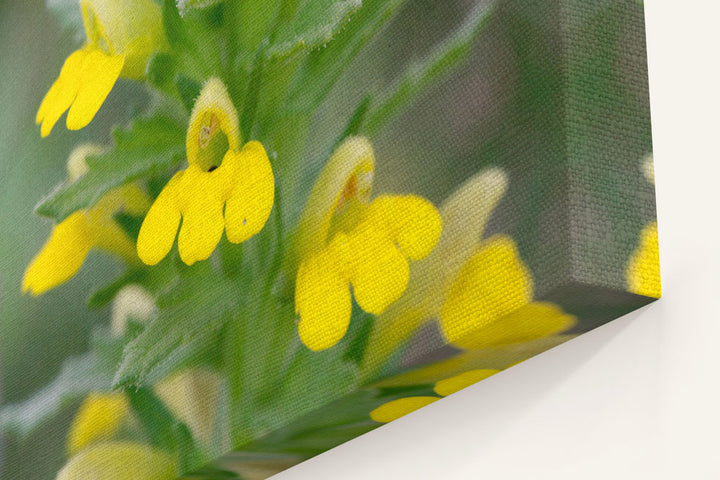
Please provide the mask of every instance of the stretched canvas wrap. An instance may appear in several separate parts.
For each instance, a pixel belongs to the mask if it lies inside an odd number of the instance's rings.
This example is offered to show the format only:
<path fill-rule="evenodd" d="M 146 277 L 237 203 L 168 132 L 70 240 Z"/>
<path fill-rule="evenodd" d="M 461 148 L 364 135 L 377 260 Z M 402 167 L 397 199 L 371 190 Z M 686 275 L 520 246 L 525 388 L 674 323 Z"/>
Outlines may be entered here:
<path fill-rule="evenodd" d="M 0 3 L 1 182 L 0 237 L 0 476 L 4 479 L 113 480 L 262 479 L 449 395 L 652 301 L 660 292 L 643 7 L 637 0 L 31 0 Z"/>

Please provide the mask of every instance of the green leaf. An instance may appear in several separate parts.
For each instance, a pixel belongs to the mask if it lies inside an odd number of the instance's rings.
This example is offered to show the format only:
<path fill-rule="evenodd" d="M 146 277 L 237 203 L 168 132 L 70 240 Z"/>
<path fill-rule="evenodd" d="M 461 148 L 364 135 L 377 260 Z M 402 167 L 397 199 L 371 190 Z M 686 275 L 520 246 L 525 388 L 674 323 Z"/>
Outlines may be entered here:
<path fill-rule="evenodd" d="M 194 361 L 200 361 L 218 348 L 217 343 L 228 313 L 237 310 L 241 294 L 236 285 L 226 279 L 222 279 L 205 264 L 205 269 L 200 265 L 192 266 L 193 271 L 183 277 L 176 287 L 158 299 L 159 313 L 139 336 L 127 344 L 113 381 L 115 388 L 126 388 L 153 384 L 171 372 Z"/>
<path fill-rule="evenodd" d="M 186 47 L 191 43 L 188 35 L 179 12 L 180 6 L 175 4 L 174 0 L 162 0 L 162 18 L 164 30 L 169 43 L 175 49 Z"/>
<path fill-rule="evenodd" d="M 406 0 L 364 0 L 362 8 L 353 14 L 342 30 L 337 33 L 327 47 L 314 50 L 305 59 L 292 83 L 290 97 L 290 109 L 297 111 L 309 111 L 315 108 L 326 96 L 341 74 L 362 48 L 386 23 Z"/>
<path fill-rule="evenodd" d="M 199 96 L 202 86 L 202 84 L 192 79 L 181 74 L 178 74 L 175 78 L 176 88 L 188 112 L 192 110 L 195 100 Z"/>
<path fill-rule="evenodd" d="M 347 23 L 351 15 L 362 6 L 362 0 L 304 0 L 297 8 L 294 15 L 290 19 L 279 24 L 273 35 L 271 44 L 266 51 L 267 57 L 289 55 L 301 49 L 312 49 L 324 46 L 331 41 L 337 32 Z"/>
<path fill-rule="evenodd" d="M 429 87 L 433 85 L 441 78 L 466 59 L 479 35 L 488 23 L 494 10 L 494 3 L 481 3 L 471 11 L 464 23 L 445 40 L 438 45 L 422 60 L 412 63 L 398 81 L 389 89 L 371 112 L 367 121 L 366 134 L 371 135 L 376 133 L 396 114 L 413 101 Z"/>
<path fill-rule="evenodd" d="M 61 221 L 75 211 L 93 206 L 103 195 L 114 188 L 148 175 L 163 173 L 179 166 L 184 150 L 184 129 L 176 122 L 164 116 L 158 116 L 139 120 L 126 130 L 114 130 L 115 146 L 101 155 L 91 156 L 86 159 L 89 168 L 87 173 L 76 181 L 63 183 L 36 207 L 36 213 Z"/>
<path fill-rule="evenodd" d="M 133 410 L 148 434 L 151 444 L 176 456 L 181 472 L 198 466 L 201 462 L 201 455 L 194 442 L 189 428 L 182 422 L 174 417 L 170 411 L 154 393 L 150 388 L 140 388 L 136 390 L 131 389 L 126 392 Z"/>
<path fill-rule="evenodd" d="M 12 433 L 24 438 L 61 410 L 94 391 L 110 391 L 114 372 L 121 354 L 125 339 L 112 336 L 106 329 L 95 334 L 91 352 L 67 359 L 55 379 L 24 402 L 5 406 L 0 411 L 0 432 Z"/>
<path fill-rule="evenodd" d="M 155 52 L 149 59 L 146 66 L 146 77 L 150 83 L 160 88 L 166 87 L 171 81 L 174 76 L 175 69 L 176 67 L 174 58 L 169 54 L 162 52 Z"/>

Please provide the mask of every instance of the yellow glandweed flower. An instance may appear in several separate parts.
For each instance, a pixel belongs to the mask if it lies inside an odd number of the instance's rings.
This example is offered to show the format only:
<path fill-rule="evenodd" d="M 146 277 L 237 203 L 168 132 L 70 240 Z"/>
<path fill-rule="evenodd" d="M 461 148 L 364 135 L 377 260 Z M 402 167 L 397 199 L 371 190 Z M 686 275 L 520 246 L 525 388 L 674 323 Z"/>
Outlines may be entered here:
<path fill-rule="evenodd" d="M 112 217 L 121 210 L 132 215 L 142 215 L 149 207 L 149 197 L 135 184 L 129 184 L 114 189 L 105 194 L 93 207 L 77 211 L 55 226 L 48 241 L 27 268 L 23 280 L 23 291 L 35 295 L 39 295 L 67 281 L 77 273 L 91 249 L 96 248 L 116 254 L 129 263 L 138 262 L 133 242 Z M 68 162 L 69 181 L 74 181 L 86 173 L 87 167 L 85 160 L 86 156 L 100 153 L 103 149 L 94 145 L 85 145 L 76 148 L 70 155 Z"/>
<path fill-rule="evenodd" d="M 106 442 L 90 446 L 71 458 L 67 464 L 61 469 L 56 478 L 58 480 L 92 480 L 96 479 L 109 480 L 171 480 L 176 478 L 177 472 L 175 463 L 170 456 L 154 448 L 137 443 L 129 442 Z"/>
<path fill-rule="evenodd" d="M 88 446 L 103 441 L 111 440 L 130 416 L 130 403 L 123 393 L 91 393 L 84 401 L 74 419 L 70 428 L 67 439 L 67 451 L 71 456 Z"/>
<path fill-rule="evenodd" d="M 654 298 L 660 298 L 661 294 L 661 286 L 659 266 L 659 251 L 658 230 L 656 222 L 652 222 L 643 229 L 640 236 L 639 246 L 633 254 L 626 268 L 627 287 L 630 292 Z"/>
<path fill-rule="evenodd" d="M 350 321 L 352 305 L 350 287 L 359 306 L 366 312 L 380 314 L 403 294 L 408 283 L 409 269 L 408 259 L 417 260 L 426 257 L 437 243 L 442 227 L 440 216 L 434 206 L 423 198 L 412 195 L 382 195 L 369 202 L 374 166 L 374 154 L 369 141 L 361 137 L 352 137 L 344 141 L 334 153 L 315 184 L 301 218 L 296 239 L 297 255 L 301 262 L 297 273 L 295 297 L 296 311 L 300 315 L 299 330 L 300 338 L 307 347 L 317 351 L 332 347 L 345 335 Z"/>
<path fill-rule="evenodd" d="M 498 370 L 486 369 L 474 369 L 439 381 L 435 384 L 434 391 L 439 396 L 415 396 L 400 398 L 386 403 L 370 412 L 370 416 L 375 422 L 386 423 L 390 422 L 430 404 L 491 376 L 499 372 Z"/>
<path fill-rule="evenodd" d="M 661 298 L 661 283 L 659 257 L 658 227 L 656 222 L 651 222 L 642 229 L 638 247 L 632 255 L 626 267 L 626 285 L 629 292 L 655 298 Z M 648 181 L 654 184 L 654 173 L 653 158 L 651 154 L 643 160 L 641 168 Z"/>
<path fill-rule="evenodd" d="M 41 136 L 46 137 L 62 114 L 69 109 L 66 122 L 68 130 L 77 130 L 88 125 L 99 109 L 120 75 L 137 79 L 144 77 L 146 61 L 153 52 L 163 47 L 165 41 L 160 9 L 153 0 L 80 0 L 79 4 L 83 18 L 86 36 L 85 45 L 67 58 L 57 79 L 44 97 L 36 116 L 36 123 L 41 125 Z"/>
<path fill-rule="evenodd" d="M 445 201 L 440 209 L 443 222 L 443 231 L 437 246 L 426 259 L 414 265 L 407 293 L 378 319 L 369 340 L 363 367 L 364 376 L 372 376 L 393 351 L 425 322 L 438 318 L 441 331 L 446 341 L 464 349 L 490 349 L 506 345 L 519 344 L 550 336 L 567 329 L 575 323 L 576 319 L 551 303 L 533 301 L 533 282 L 530 272 L 520 257 L 514 242 L 510 237 L 499 235 L 483 240 L 482 236 L 488 219 L 507 188 L 507 178 L 500 169 L 490 169 L 473 176 Z"/>
<path fill-rule="evenodd" d="M 274 200 L 274 177 L 266 151 L 259 142 L 253 140 L 240 149 L 240 132 L 237 113 L 223 83 L 216 77 L 206 82 L 193 108 L 186 140 L 189 167 L 175 174 L 154 202 L 143 223 L 138 238 L 137 251 L 143 262 L 154 266 L 167 255 L 172 247 L 182 218 L 178 242 L 180 257 L 188 265 L 209 258 L 225 231 L 229 242 L 239 243 L 249 239 L 263 228 L 271 212 Z"/>

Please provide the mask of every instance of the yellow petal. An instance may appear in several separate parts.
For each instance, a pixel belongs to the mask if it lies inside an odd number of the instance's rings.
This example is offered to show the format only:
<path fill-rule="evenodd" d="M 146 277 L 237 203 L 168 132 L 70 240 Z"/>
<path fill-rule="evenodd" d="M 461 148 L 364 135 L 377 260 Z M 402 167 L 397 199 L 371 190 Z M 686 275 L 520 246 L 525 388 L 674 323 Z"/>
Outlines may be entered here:
<path fill-rule="evenodd" d="M 90 123 L 112 89 L 119 76 L 124 63 L 124 55 L 109 56 L 99 50 L 94 49 L 89 51 L 83 65 L 79 87 L 76 97 L 71 106 L 66 120 L 67 128 L 71 130 L 77 130 L 84 127 Z"/>
<path fill-rule="evenodd" d="M 440 325 L 445 338 L 450 342 L 462 346 L 469 342 L 486 327 L 531 301 L 533 289 L 530 273 L 518 255 L 514 242 L 509 237 L 497 236 L 487 241 L 470 259 L 461 270 L 449 291 L 440 315 Z"/>
<path fill-rule="evenodd" d="M 645 227 L 642 231 L 640 237 L 640 244 L 633 254 L 626 268 L 626 282 L 628 291 L 640 295 L 656 298 L 660 298 L 661 294 L 661 284 L 659 258 L 658 236 L 657 223 L 653 222 Z"/>
<path fill-rule="evenodd" d="M 444 397 L 452 394 L 500 372 L 499 370 L 489 369 L 474 369 L 437 382 L 434 389 L 437 394 Z"/>
<path fill-rule="evenodd" d="M 176 478 L 177 471 L 174 462 L 170 456 L 146 445 L 129 442 L 109 442 L 98 444 L 85 449 L 71 458 L 69 462 L 61 469 L 57 476 L 57 480 L 101 479 L 106 480 L 171 480 Z"/>
<path fill-rule="evenodd" d="M 575 335 L 553 335 L 528 342 L 511 344 L 476 350 L 466 350 L 446 360 L 439 361 L 380 381 L 372 386 L 381 388 L 431 384 L 453 375 L 458 375 L 472 369 L 486 369 L 501 370 L 528 359 L 575 337 Z"/>
<path fill-rule="evenodd" d="M 119 256 L 130 264 L 137 263 L 138 256 L 136 246 L 121 227 L 110 217 L 104 217 L 96 220 L 93 224 L 89 225 L 91 240 L 93 246 L 115 254 Z"/>
<path fill-rule="evenodd" d="M 371 143 L 364 137 L 348 137 L 337 149 L 319 175 L 312 189 L 301 215 L 296 236 L 294 254 L 301 259 L 314 252 L 330 240 L 329 232 L 333 215 L 341 204 L 352 198 L 368 199 L 371 190 L 374 168 L 374 155 Z"/>
<path fill-rule="evenodd" d="M 400 344 L 408 339 L 425 321 L 438 316 L 446 294 L 461 268 L 478 248 L 486 224 L 493 210 L 502 197 L 507 187 L 507 176 L 498 168 L 481 171 L 456 190 L 441 206 L 442 232 L 439 241 L 429 256 L 411 265 L 411 276 L 406 292 L 376 321 L 369 340 L 362 370 L 369 377 L 377 370 Z"/>
<path fill-rule="evenodd" d="M 74 276 L 82 265 L 92 246 L 85 215 L 85 211 L 79 211 L 72 214 L 54 228 L 49 239 L 28 267 L 25 273 L 23 281 L 23 291 L 28 292 L 34 295 L 39 295 L 65 282 Z"/>
<path fill-rule="evenodd" d="M 362 309 L 369 313 L 380 314 L 393 302 L 400 298 L 407 286 L 409 275 L 409 267 L 408 262 L 403 255 L 389 238 L 387 232 L 379 228 L 373 223 L 368 222 L 360 225 L 348 236 L 351 259 L 350 278 L 353 288 L 354 297 Z"/>
<path fill-rule="evenodd" d="M 407 397 L 398 399 L 388 402 L 373 410 L 370 414 L 371 419 L 377 422 L 384 423 L 388 423 L 428 405 L 440 399 L 439 397 L 425 396 L 416 396 L 412 397 Z"/>
<path fill-rule="evenodd" d="M 243 242 L 259 232 L 264 226 L 271 212 L 274 201 L 274 180 L 272 168 L 264 148 L 259 142 L 253 141 L 246 144 L 240 153 L 236 154 L 239 167 L 236 182 L 233 188 L 231 195 L 226 204 L 225 215 L 225 227 L 228 240 L 233 243 Z"/>
<path fill-rule="evenodd" d="M 430 253 L 437 243 L 442 230 L 442 221 L 439 213 L 432 203 L 421 197 L 413 195 L 398 196 L 384 195 L 376 198 L 370 205 L 366 214 L 369 221 L 376 222 L 391 232 L 391 236 L 397 243 L 404 255 L 411 259 L 417 260 L 425 257 Z"/>
<path fill-rule="evenodd" d="M 146 213 L 150 207 L 150 200 L 147 194 L 136 184 L 129 184 L 121 187 L 118 192 L 119 195 L 122 200 L 122 206 L 125 212 L 134 216 L 138 216 Z"/>
<path fill-rule="evenodd" d="M 140 258 L 146 265 L 154 265 L 158 263 L 168 254 L 174 242 L 181 219 L 181 215 L 178 204 L 178 197 L 180 193 L 180 181 L 184 172 L 177 172 L 164 188 L 151 207 L 144 220 L 138 236 L 137 251 Z"/>
<path fill-rule="evenodd" d="M 296 311 L 300 317 L 298 328 L 300 339 L 310 350 L 319 351 L 329 348 L 336 344 L 346 333 L 350 322 L 352 306 L 349 282 L 345 273 L 346 267 L 344 258 L 347 250 L 347 241 L 342 234 L 338 234 L 330 245 L 326 249 L 307 259 L 301 264 L 297 274 L 295 297 Z"/>
<path fill-rule="evenodd" d="M 45 96 L 40 106 L 36 116 L 36 123 L 42 123 L 41 130 L 41 136 L 46 137 L 62 114 L 68 109 L 75 99 L 80 86 L 83 69 L 83 65 L 88 54 L 87 50 L 79 50 L 72 53 L 65 61 L 59 76 Z"/>
<path fill-rule="evenodd" d="M 493 321 L 455 341 L 455 344 L 468 349 L 476 349 L 528 342 L 553 335 L 567 330 L 576 323 L 576 318 L 566 313 L 560 308 L 552 303 L 542 302 L 533 302 L 517 309 Z"/>
<path fill-rule="evenodd" d="M 197 164 L 201 169 L 206 170 L 213 165 L 204 165 L 200 157 L 201 152 L 215 135 L 221 132 L 226 136 L 230 151 L 240 151 L 240 132 L 238 115 L 225 86 L 220 79 L 213 77 L 203 85 L 200 95 L 195 102 L 191 113 L 191 117 L 186 137 L 186 147 L 188 162 L 192 165 Z"/>
<path fill-rule="evenodd" d="M 130 405 L 124 394 L 117 393 L 113 394 L 97 393 L 91 393 L 84 401 L 74 419 L 68 433 L 67 444 L 68 453 L 72 456 L 87 446 L 100 441 L 109 440 L 117 433 L 130 414 Z"/>
<path fill-rule="evenodd" d="M 190 166 L 186 173 L 188 189 L 183 193 L 187 195 L 182 213 L 183 219 L 178 239 L 178 248 L 181 259 L 188 265 L 209 258 L 222 237 L 224 226 L 222 188 L 211 173 L 202 172 L 196 177 L 193 172 L 194 166 Z"/>

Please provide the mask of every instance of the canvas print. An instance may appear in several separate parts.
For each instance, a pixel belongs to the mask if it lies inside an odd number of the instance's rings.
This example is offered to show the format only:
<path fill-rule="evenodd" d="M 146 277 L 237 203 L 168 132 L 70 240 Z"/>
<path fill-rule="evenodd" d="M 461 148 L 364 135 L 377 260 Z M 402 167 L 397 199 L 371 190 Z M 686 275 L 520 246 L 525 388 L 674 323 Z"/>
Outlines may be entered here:
<path fill-rule="evenodd" d="M 498 373 L 658 298 L 661 293 L 642 1 L 400 0 L 30 0 L 0 4 L 2 225 L 0 273 L 0 477 L 10 479 L 262 479 Z"/>

